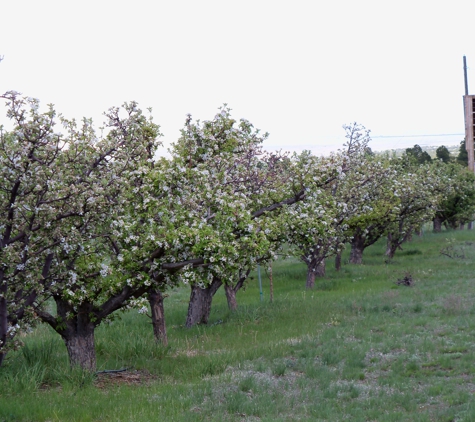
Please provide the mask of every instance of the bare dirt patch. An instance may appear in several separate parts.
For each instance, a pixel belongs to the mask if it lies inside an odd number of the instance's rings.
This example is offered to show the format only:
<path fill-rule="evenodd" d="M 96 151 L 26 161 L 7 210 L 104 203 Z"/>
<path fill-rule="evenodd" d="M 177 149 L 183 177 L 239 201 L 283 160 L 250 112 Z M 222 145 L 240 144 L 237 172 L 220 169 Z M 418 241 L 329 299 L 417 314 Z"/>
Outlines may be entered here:
<path fill-rule="evenodd" d="M 142 385 L 150 383 L 154 380 L 154 376 L 147 371 L 129 370 L 118 372 L 102 372 L 98 373 L 94 384 L 98 388 L 102 389 L 107 388 L 114 386 L 126 385 L 130 386 L 135 385 Z"/>

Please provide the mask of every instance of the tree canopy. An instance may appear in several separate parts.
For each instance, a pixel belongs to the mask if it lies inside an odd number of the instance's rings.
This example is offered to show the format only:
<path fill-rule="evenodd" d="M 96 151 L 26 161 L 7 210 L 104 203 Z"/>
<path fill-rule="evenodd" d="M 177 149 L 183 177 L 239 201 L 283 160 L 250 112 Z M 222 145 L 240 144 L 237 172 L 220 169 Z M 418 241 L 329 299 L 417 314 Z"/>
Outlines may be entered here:
<path fill-rule="evenodd" d="M 448 163 L 452 160 L 452 158 L 449 151 L 446 146 L 441 145 L 443 146 L 439 146 L 436 151 L 436 158 L 447 164 Z"/>
<path fill-rule="evenodd" d="M 16 334 L 40 320 L 50 325 L 65 341 L 71 363 L 95 371 L 94 329 L 118 310 L 134 307 L 145 313 L 147 303 L 168 289 L 181 283 L 190 286 L 190 298 L 186 327 L 207 322 L 214 293 L 223 285 L 231 308 L 237 306 L 236 292 L 243 287 L 250 272 L 257 264 L 272 261 L 284 246 L 307 265 L 307 287 L 313 287 L 316 271 L 328 257 L 340 253 L 347 243 L 351 243 L 351 262 L 360 264 L 364 248 L 383 236 L 388 236 L 388 255 L 392 256 L 420 225 L 437 215 L 450 223 L 468 221 L 474 212 L 474 177 L 452 163 L 446 147 L 437 149 L 438 160 L 434 160 L 417 145 L 407 149 L 402 159 L 371 153 L 369 131 L 357 123 L 344 127 L 347 141 L 344 148 L 325 157 L 317 157 L 308 151 L 291 155 L 264 151 L 263 142 L 267 137 L 245 119 L 235 120 L 227 106 L 221 107 L 212 119 L 201 121 L 187 117 L 180 138 L 169 148 L 169 157 L 155 158 L 160 136 L 159 126 L 133 102 L 108 109 L 104 129 L 99 132 L 88 118 L 78 122 L 57 114 L 52 105 L 42 112 L 37 100 L 10 92 L 2 95 L 13 129 L 1 134 L 0 149 L 0 365 L 8 350 L 18 345 Z M 45 306 L 47 301 L 54 302 L 55 310 Z"/>
<path fill-rule="evenodd" d="M 413 161 L 419 164 L 422 164 L 431 162 L 432 160 L 431 156 L 418 145 L 417 144 L 412 147 L 413 148 L 408 148 L 405 150 L 405 154 L 408 159 Z"/>

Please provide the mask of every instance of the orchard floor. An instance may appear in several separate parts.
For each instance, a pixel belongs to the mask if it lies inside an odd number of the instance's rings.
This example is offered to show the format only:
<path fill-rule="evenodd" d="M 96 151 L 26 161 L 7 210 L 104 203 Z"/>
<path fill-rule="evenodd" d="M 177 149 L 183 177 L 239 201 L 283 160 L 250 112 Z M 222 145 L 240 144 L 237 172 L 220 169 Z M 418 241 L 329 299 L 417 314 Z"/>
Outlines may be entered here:
<path fill-rule="evenodd" d="M 326 278 L 318 279 L 314 290 L 305 290 L 305 267 L 294 260 L 284 260 L 273 264 L 274 302 L 269 301 L 269 279 L 262 270 L 263 295 L 261 300 L 256 273 L 245 291 L 238 292 L 239 310 L 233 314 L 228 311 L 223 290 L 216 293 L 209 325 L 188 329 L 184 328 L 189 292 L 186 286 L 170 291 L 165 303 L 170 346 L 165 348 L 155 344 L 149 318 L 134 312 L 122 313 L 110 324 L 99 327 L 96 334 L 98 371 L 124 369 L 126 371 L 93 375 L 69 368 L 64 343 L 47 326 L 41 326 L 22 338 L 25 347 L 9 355 L 0 371 L 0 421 L 352 421 L 475 421 L 475 231 L 454 231 L 416 237 L 388 263 L 384 256 L 384 241 L 365 251 L 363 266 L 346 265 L 337 273 L 328 261 Z M 397 281 L 409 276 L 415 283 L 411 286 L 397 285 Z"/>

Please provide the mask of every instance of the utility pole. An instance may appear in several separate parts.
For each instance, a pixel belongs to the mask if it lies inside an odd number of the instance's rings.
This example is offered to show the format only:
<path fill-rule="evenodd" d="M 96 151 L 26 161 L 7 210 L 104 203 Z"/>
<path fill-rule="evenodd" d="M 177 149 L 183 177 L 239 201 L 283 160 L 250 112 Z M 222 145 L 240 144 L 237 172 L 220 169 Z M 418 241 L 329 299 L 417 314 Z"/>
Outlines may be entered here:
<path fill-rule="evenodd" d="M 467 71 L 466 56 L 463 56 L 464 70 L 465 94 L 463 98 L 464 102 L 465 133 L 465 146 L 467 151 L 468 157 L 468 168 L 473 172 L 475 172 L 474 158 L 475 132 L 475 95 L 468 95 L 468 84 Z"/>
<path fill-rule="evenodd" d="M 466 56 L 463 56 L 464 74 L 465 92 L 466 97 L 468 94 L 469 96 L 468 91 L 468 86 L 467 69 Z"/>

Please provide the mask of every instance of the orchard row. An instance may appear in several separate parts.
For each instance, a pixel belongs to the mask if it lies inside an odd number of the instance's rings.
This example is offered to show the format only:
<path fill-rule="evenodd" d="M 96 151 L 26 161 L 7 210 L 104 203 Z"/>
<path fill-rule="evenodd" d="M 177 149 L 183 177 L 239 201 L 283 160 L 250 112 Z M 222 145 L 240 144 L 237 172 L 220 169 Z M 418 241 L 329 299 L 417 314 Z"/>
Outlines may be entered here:
<path fill-rule="evenodd" d="M 369 132 L 357 124 L 346 126 L 346 142 L 343 149 L 322 158 L 305 151 L 299 155 L 265 151 L 262 144 L 266 137 L 245 120 L 235 121 L 225 105 L 212 120 L 199 122 L 188 116 L 179 139 L 170 148 L 168 158 L 155 158 L 160 142 L 160 127 L 133 102 L 105 112 L 106 125 L 97 132 L 91 120 L 73 121 L 58 115 L 52 106 L 40 112 L 39 101 L 10 92 L 3 95 L 12 129 L 1 133 L 0 150 L 0 365 L 9 350 L 19 345 L 17 333 L 40 321 L 49 324 L 65 341 L 71 363 L 95 371 L 94 329 L 118 310 L 135 307 L 144 312 L 150 304 L 157 341 L 167 342 L 162 298 L 166 289 L 185 282 L 191 290 L 186 326 L 207 322 L 214 293 L 223 285 L 231 308 L 237 307 L 236 295 L 257 263 L 265 265 L 285 251 L 300 258 L 308 267 L 306 288 L 313 287 L 316 276 L 323 273 L 326 259 L 335 255 L 337 264 L 344 245 L 351 245 L 351 263 L 361 263 L 364 249 L 383 236 L 388 238 L 387 254 L 390 259 L 399 247 L 428 220 L 454 225 L 472 220 L 475 204 L 474 176 L 462 166 L 439 161 L 421 164 L 408 153 L 401 158 L 371 153 Z M 56 304 L 54 312 L 49 312 L 51 300 Z"/>

